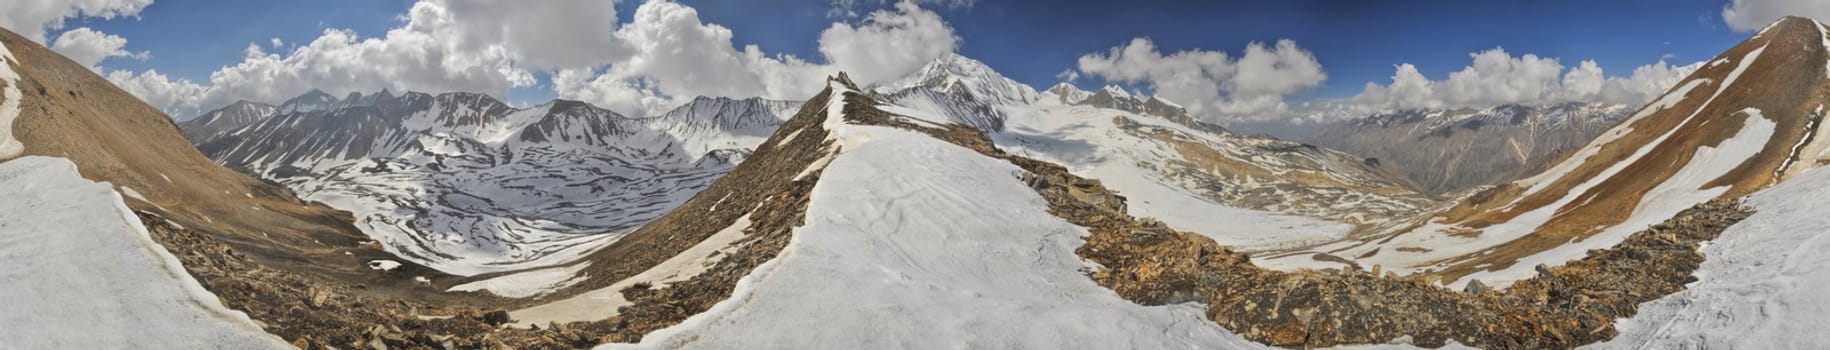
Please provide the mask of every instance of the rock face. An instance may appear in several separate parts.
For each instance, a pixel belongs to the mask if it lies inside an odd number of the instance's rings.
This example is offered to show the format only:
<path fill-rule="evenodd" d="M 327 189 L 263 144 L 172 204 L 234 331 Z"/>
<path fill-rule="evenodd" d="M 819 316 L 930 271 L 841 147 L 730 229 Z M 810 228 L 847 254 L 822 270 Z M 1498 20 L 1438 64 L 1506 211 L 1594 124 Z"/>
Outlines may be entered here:
<path fill-rule="evenodd" d="M 1486 109 L 1410 110 L 1384 113 L 1327 125 L 1302 139 L 1307 142 L 1361 156 L 1396 170 L 1428 192 L 1441 195 L 1507 182 L 1541 170 L 1554 161 L 1585 144 L 1623 119 L 1630 110 L 1627 106 L 1603 104 L 1566 103 L 1539 106 L 1505 105 Z"/>

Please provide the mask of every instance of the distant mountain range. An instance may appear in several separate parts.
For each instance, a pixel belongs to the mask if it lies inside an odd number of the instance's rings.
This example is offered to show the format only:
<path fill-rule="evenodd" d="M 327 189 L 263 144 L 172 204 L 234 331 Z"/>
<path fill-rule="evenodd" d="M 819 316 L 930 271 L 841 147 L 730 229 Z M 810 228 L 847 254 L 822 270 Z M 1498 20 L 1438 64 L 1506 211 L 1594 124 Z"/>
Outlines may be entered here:
<path fill-rule="evenodd" d="M 1449 194 L 1483 186 L 1497 185 L 1541 170 L 1619 122 L 1631 109 L 1627 106 L 1591 103 L 1562 103 L 1546 105 L 1505 105 L 1488 108 L 1434 109 L 1393 111 L 1324 125 L 1300 140 L 1366 157 L 1398 171 L 1430 193 Z"/>
<path fill-rule="evenodd" d="M 474 93 L 353 93 L 340 100 L 315 89 L 275 107 L 243 100 L 181 124 L 200 149 L 220 163 L 286 184 L 308 200 L 322 201 L 356 214 L 357 225 L 406 258 L 453 273 L 466 275 L 516 269 L 572 259 L 679 205 L 735 164 L 778 125 L 799 102 L 754 99 L 698 98 L 664 115 L 634 119 L 578 101 L 557 100 L 520 110 L 487 95 Z"/>

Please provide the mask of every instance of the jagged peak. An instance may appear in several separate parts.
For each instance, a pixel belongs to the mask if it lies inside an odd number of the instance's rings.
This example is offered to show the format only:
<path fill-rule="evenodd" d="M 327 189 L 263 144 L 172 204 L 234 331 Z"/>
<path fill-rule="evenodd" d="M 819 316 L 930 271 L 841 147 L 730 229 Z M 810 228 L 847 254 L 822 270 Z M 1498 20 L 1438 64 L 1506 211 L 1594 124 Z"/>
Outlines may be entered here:
<path fill-rule="evenodd" d="M 1034 101 L 1040 97 L 1034 88 L 1006 77 L 982 62 L 956 53 L 947 53 L 934 59 L 909 76 L 876 86 L 871 90 L 884 94 L 891 94 L 915 88 L 925 88 L 942 93 L 971 95 L 973 99 L 988 102 L 1003 102 L 1026 103 Z"/>
<path fill-rule="evenodd" d="M 1170 100 L 1163 98 L 1159 96 L 1151 96 L 1144 102 L 1147 104 L 1154 103 L 1178 109 L 1185 109 L 1185 107 Z"/>
<path fill-rule="evenodd" d="M 340 102 L 337 98 L 319 89 L 314 88 L 305 93 L 288 100 L 283 103 L 279 106 L 281 114 L 288 114 L 297 112 L 306 113 L 319 111 L 327 109 Z"/>
<path fill-rule="evenodd" d="M 1106 85 L 1097 92 L 1095 93 L 1105 93 L 1112 97 L 1127 98 L 1134 98 L 1136 97 L 1124 88 L 1117 85 Z"/>

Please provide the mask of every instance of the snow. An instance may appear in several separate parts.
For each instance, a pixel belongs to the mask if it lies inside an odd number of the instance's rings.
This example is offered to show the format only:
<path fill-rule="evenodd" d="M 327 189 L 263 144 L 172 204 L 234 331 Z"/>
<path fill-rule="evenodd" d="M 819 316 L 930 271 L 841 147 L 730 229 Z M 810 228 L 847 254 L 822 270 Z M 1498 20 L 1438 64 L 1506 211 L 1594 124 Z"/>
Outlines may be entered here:
<path fill-rule="evenodd" d="M 1534 184 L 1519 195 L 1508 207 L 1515 205 L 1527 197 L 1545 188 L 1586 163 L 1588 159 L 1598 154 L 1602 147 L 1634 131 L 1632 125 L 1642 119 L 1660 111 L 1670 108 L 1683 101 L 1693 89 L 1711 81 L 1708 79 L 1693 79 L 1687 83 L 1667 92 L 1658 99 L 1644 107 L 1614 128 L 1587 144 L 1579 153 L 1568 158 L 1551 169 L 1519 182 Z"/>
<path fill-rule="evenodd" d="M 1640 305 L 1639 313 L 1616 324 L 1621 333 L 1614 340 L 1588 347 L 1598 349 L 1707 348 L 1711 349 L 1830 348 L 1830 333 L 1823 331 L 1825 315 L 1830 315 L 1830 303 L 1823 298 L 1824 290 L 1830 290 L 1830 256 L 1830 237 L 1830 206 L 1822 205 L 1823 198 L 1830 197 L 1830 171 L 1814 170 L 1751 196 L 1744 202 L 1757 213 L 1724 231 L 1719 238 L 1700 249 L 1707 258 L 1696 274 L 1699 279 L 1684 291 Z"/>
<path fill-rule="evenodd" d="M 589 262 L 582 262 L 574 265 L 545 268 L 515 273 L 454 286 L 446 290 L 453 292 L 464 292 L 485 291 L 500 296 L 512 298 L 526 298 L 543 296 L 557 290 L 565 288 L 582 281 L 579 271 L 590 266 Z"/>
<path fill-rule="evenodd" d="M 1632 213 L 1621 223 L 1611 226 L 1588 238 L 1529 256 L 1504 269 L 1473 273 L 1454 284 L 1457 288 L 1474 279 L 1479 279 L 1491 286 L 1505 286 L 1514 281 L 1535 275 L 1534 267 L 1540 264 L 1555 265 L 1584 257 L 1589 250 L 1609 248 L 1623 241 L 1633 233 L 1663 221 L 1690 207 L 1717 197 L 1729 190 L 1727 186 L 1703 188 L 1705 184 L 1735 169 L 1747 159 L 1758 154 L 1775 132 L 1776 124 L 1762 116 L 1758 110 L 1750 108 L 1743 111 L 1747 116 L 1743 128 L 1734 136 L 1713 147 L 1700 147 L 1684 167 L 1662 183 L 1645 193 Z M 1548 206 L 1533 212 L 1553 210 L 1557 208 Z"/>
<path fill-rule="evenodd" d="M 1175 129 L 1189 135 L 1205 134 L 1174 123 L 1117 110 L 1045 103 L 1014 109 L 1006 132 L 993 135 L 994 142 L 1005 151 L 1064 165 L 1077 175 L 1100 180 L 1102 184 L 1128 198 L 1126 203 L 1130 214 L 1142 217 L 1152 217 L 1180 230 L 1193 231 L 1243 251 L 1255 251 L 1297 246 L 1338 239 L 1353 229 L 1351 224 L 1309 217 L 1237 208 L 1217 203 L 1161 177 L 1160 172 L 1145 168 L 1139 164 L 1164 164 L 1181 160 L 1171 157 L 1179 152 L 1157 140 L 1139 137 L 1119 129 L 1110 121 L 1115 115 L 1153 126 Z"/>
<path fill-rule="evenodd" d="M 0 90 L 0 161 L 18 156 L 23 152 L 24 145 L 13 135 L 12 124 L 21 112 L 21 108 L 23 95 L 17 86 L 20 76 L 13 70 L 12 66 L 21 64 L 4 44 L 0 44 L 0 84 L 5 85 Z"/>
<path fill-rule="evenodd" d="M 375 270 L 390 271 L 401 266 L 401 263 L 391 260 L 373 260 L 367 264 L 370 268 Z"/>
<path fill-rule="evenodd" d="M 1116 85 L 1108 85 L 1101 89 L 1114 97 L 1122 99 L 1126 99 L 1133 98 L 1133 95 L 1125 90 L 1125 89 Z"/>
<path fill-rule="evenodd" d="M 1569 189 L 1564 196 L 1551 203 L 1521 214 L 1507 221 L 1493 224 L 1481 229 L 1479 235 L 1471 237 L 1455 234 L 1467 228 L 1432 221 L 1416 229 L 1373 244 L 1349 241 L 1313 248 L 1340 256 L 1357 256 L 1379 248 L 1381 253 L 1357 260 L 1362 266 L 1380 265 L 1385 270 L 1401 274 L 1409 274 L 1436 269 L 1438 262 L 1460 258 L 1531 234 L 1553 219 L 1565 206 L 1578 205 L 1577 200 L 1591 199 L 1589 191 L 1617 176 L 1636 176 L 1621 172 L 1642 160 L 1654 150 L 1660 148 L 1680 130 L 1705 126 L 1711 118 L 1698 119 L 1699 115 L 1730 87 L 1764 50 L 1764 46 L 1749 52 L 1725 78 L 1710 97 L 1671 129 L 1640 147 L 1633 153 Z M 1701 188 L 1704 184 L 1726 173 L 1763 149 L 1774 133 L 1775 124 L 1761 115 L 1758 109 L 1746 109 L 1736 114 L 1744 115 L 1745 125 L 1734 136 L 1713 147 L 1700 147 L 1682 169 L 1643 196 L 1631 214 L 1620 223 L 1603 228 L 1592 236 L 1527 256 L 1504 269 L 1477 272 L 1454 281 L 1445 281 L 1450 288 L 1459 289 L 1477 278 L 1486 285 L 1503 288 L 1535 274 L 1534 267 L 1539 264 L 1555 266 L 1585 256 L 1587 250 L 1612 247 L 1632 233 L 1669 218 L 1677 212 L 1720 195 L 1726 188 Z M 1665 95 L 1551 170 L 1522 182 L 1534 183 L 1520 198 L 1536 193 L 1581 166 L 1602 147 L 1631 131 L 1633 122 L 1674 105 L 1703 81 L 1699 78 Z M 1327 267 L 1330 263 L 1318 262 L 1306 256 L 1294 255 L 1260 262 L 1261 266 L 1280 269 Z M 1399 252 L 1394 249 L 1405 247 L 1427 248 L 1427 252 Z"/>
<path fill-rule="evenodd" d="M 607 287 L 587 292 L 565 299 L 510 312 L 510 316 L 521 326 L 544 324 L 551 322 L 566 322 L 602 320 L 616 315 L 619 308 L 630 304 L 620 291 L 639 283 L 647 283 L 656 288 L 666 288 L 669 283 L 687 280 L 703 272 L 736 248 L 735 243 L 744 236 L 743 231 L 751 225 L 749 215 L 745 214 L 723 229 L 699 243 L 647 270 L 619 281 Z M 580 269 L 571 269 L 567 276 L 573 275 Z M 510 282 L 503 282 L 503 287 L 513 288 Z M 557 289 L 557 287 L 543 290 L 541 294 Z"/>
<path fill-rule="evenodd" d="M 79 348 L 133 348 L 178 349 L 202 348 L 281 349 L 291 347 L 280 339 L 263 331 L 244 314 L 222 307 L 221 302 L 184 271 L 176 257 L 157 244 L 110 185 L 82 179 L 74 164 L 65 159 L 33 156 L 0 163 L 0 206 L 0 265 L 0 299 L 4 301 L 6 312 L 0 313 L 0 339 L 6 339 L 7 346 L 26 349 Z"/>
<path fill-rule="evenodd" d="M 1827 28 L 1824 24 L 1819 22 L 1815 19 L 1812 19 L 1813 24 L 1820 31 L 1820 47 L 1826 50 L 1830 50 L 1830 28 Z M 1830 77 L 1830 59 L 1826 59 L 1826 75 Z"/>
<path fill-rule="evenodd" d="M 934 91 L 945 93 L 957 93 L 959 88 L 972 95 L 975 100 L 997 105 L 1026 104 L 1037 100 L 1040 96 L 1034 88 L 1003 76 L 982 62 L 953 53 L 948 53 L 928 63 L 915 73 L 895 81 L 886 83 L 873 90 L 881 93 L 888 94 L 919 87 L 926 87 Z"/>
<path fill-rule="evenodd" d="M 1020 168 L 914 132 L 881 127 L 845 126 L 845 138 L 868 136 L 845 149 L 824 173 L 813 192 L 806 225 L 797 229 L 788 247 L 778 257 L 743 279 L 732 297 L 681 324 L 649 334 L 640 345 L 612 344 L 608 348 L 1260 348 L 1206 320 L 1199 305 L 1142 306 L 1120 298 L 1083 275 L 1089 264 L 1074 255 L 1087 231 L 1048 214 L 1045 201 L 1019 181 Z"/>

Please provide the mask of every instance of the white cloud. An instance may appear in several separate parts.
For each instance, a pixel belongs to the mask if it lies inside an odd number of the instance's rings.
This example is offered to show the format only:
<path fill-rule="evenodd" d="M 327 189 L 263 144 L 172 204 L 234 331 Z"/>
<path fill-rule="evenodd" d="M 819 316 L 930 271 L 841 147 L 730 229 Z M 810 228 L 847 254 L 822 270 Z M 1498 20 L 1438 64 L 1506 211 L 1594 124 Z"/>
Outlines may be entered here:
<path fill-rule="evenodd" d="M 592 102 L 623 113 L 639 115 L 655 113 L 676 106 L 676 99 L 702 95 L 733 97 L 803 98 L 819 89 L 824 71 L 793 57 L 768 57 L 752 46 L 740 51 L 732 45 L 730 30 L 719 25 L 703 23 L 694 8 L 667 1 L 651 1 L 638 7 L 631 21 L 615 31 L 615 38 L 630 49 L 630 55 L 605 67 L 591 67 L 560 70 L 553 78 L 553 87 L 560 97 Z"/>
<path fill-rule="evenodd" d="M 1589 102 L 1637 105 L 1652 99 L 1701 66 L 1701 62 L 1684 66 L 1674 66 L 1663 61 L 1638 67 L 1630 76 L 1609 77 L 1594 60 L 1586 60 L 1566 70 L 1558 59 L 1527 54 L 1514 57 L 1502 49 L 1497 48 L 1471 54 L 1472 63 L 1442 80 L 1429 80 L 1411 64 L 1398 64 L 1389 84 L 1368 83 L 1362 92 L 1349 100 L 1338 116 L 1349 116 L 1397 109 L 1483 107 L 1505 104 L 1537 104 L 1567 102 Z"/>
<path fill-rule="evenodd" d="M 1721 15 L 1724 20 L 1733 30 L 1745 32 L 1759 29 L 1787 15 L 1824 19 L 1830 17 L 1830 1 L 1822 0 L 1734 0 L 1723 9 Z"/>
<path fill-rule="evenodd" d="M 137 74 L 112 72 L 108 75 L 117 85 L 136 84 L 147 89 L 140 97 L 180 118 L 239 100 L 278 102 L 316 88 L 337 93 L 378 90 L 385 88 L 434 92 L 457 91 L 478 91 L 503 96 L 510 88 L 536 85 L 534 75 L 515 58 L 540 56 L 540 49 L 556 50 L 551 58 L 534 61 L 544 65 L 579 63 L 577 47 L 508 45 L 507 40 L 523 38 L 521 33 L 547 33 L 533 27 L 569 27 L 564 22 L 529 20 L 519 11 L 536 12 L 541 10 L 488 8 L 471 0 L 426 0 L 415 3 L 403 18 L 403 23 L 380 37 L 362 38 L 350 30 L 326 29 L 320 36 L 285 53 L 270 53 L 250 42 L 241 61 L 212 72 L 207 85 L 173 79 L 150 72 Z M 552 1 L 522 6 L 530 8 L 549 6 L 581 11 L 573 2 Z M 507 29 L 492 16 L 518 17 L 526 21 Z M 580 33 L 556 38 L 581 41 L 578 45 L 589 46 Z M 599 15 L 614 19 L 615 13 L 606 6 Z M 606 42 L 612 33 L 605 30 L 597 34 Z M 589 33 L 588 26 L 580 25 L 573 29 Z M 177 92 L 153 91 L 160 88 L 173 88 Z"/>
<path fill-rule="evenodd" d="M 638 7 L 632 21 L 619 28 L 615 37 L 629 45 L 633 53 L 626 59 L 600 68 L 563 70 L 553 76 L 553 87 L 560 97 L 587 101 L 626 113 L 639 115 L 658 113 L 679 105 L 679 99 L 696 96 L 759 97 L 778 99 L 805 99 L 822 88 L 824 76 L 844 70 L 857 83 L 866 85 L 883 82 L 906 76 L 938 57 L 953 52 L 957 39 L 952 30 L 936 13 L 921 8 L 912 2 L 902 2 L 890 9 L 874 12 L 857 26 L 837 22 L 820 34 L 819 47 L 828 64 L 815 64 L 790 55 L 768 55 L 755 45 L 735 48 L 729 28 L 702 22 L 693 8 L 668 1 L 650 1 Z"/>
<path fill-rule="evenodd" d="M 618 59 L 627 55 L 629 49 L 612 36 L 617 24 L 615 2 L 606 0 L 550 0 L 535 2 L 476 0 L 433 0 L 420 2 L 448 12 L 420 24 L 419 30 L 432 33 L 436 37 L 455 41 L 454 52 L 481 52 L 502 51 L 522 66 L 539 69 L 553 69 L 587 67 Z"/>
<path fill-rule="evenodd" d="M 157 107 L 170 110 L 196 111 L 208 88 L 185 79 L 175 79 L 161 74 L 154 69 L 138 74 L 122 70 L 114 70 L 106 75 L 107 79 L 122 89 Z"/>
<path fill-rule="evenodd" d="M 921 8 L 911 0 L 895 4 L 894 9 L 874 12 L 858 27 L 836 22 L 820 34 L 819 50 L 831 64 L 844 71 L 859 84 L 869 84 L 891 80 L 910 74 L 935 58 L 955 51 L 958 39 L 951 28 L 936 13 Z"/>
<path fill-rule="evenodd" d="M 270 38 L 269 42 L 272 49 L 278 49 L 284 46 L 284 41 L 279 38 L 275 37 L 276 38 Z"/>
<path fill-rule="evenodd" d="M 188 116 L 241 99 L 278 102 L 317 87 L 336 94 L 385 88 L 431 92 L 476 91 L 502 96 L 510 88 L 542 85 L 535 72 L 550 72 L 550 86 L 559 97 L 586 101 L 632 115 L 646 115 L 666 110 L 693 96 L 760 97 L 780 99 L 805 99 L 823 87 L 823 77 L 844 69 L 862 85 L 906 76 L 930 60 L 953 51 L 958 38 L 940 16 L 907 1 L 874 13 L 856 25 L 837 23 L 823 32 L 818 42 L 828 64 L 813 63 L 790 55 L 772 55 L 755 46 L 736 47 L 730 29 L 701 21 L 695 8 L 665 0 L 650 0 L 638 7 L 629 23 L 615 23 L 614 1 L 549 1 L 521 3 L 484 2 L 477 0 L 422 0 L 414 4 L 399 26 L 380 37 L 362 38 L 348 30 L 329 29 L 309 43 L 295 43 L 289 52 L 268 53 L 260 45 L 250 44 L 241 62 L 215 70 L 206 84 L 174 79 L 154 73 L 110 72 L 109 77 L 118 84 L 138 86 L 141 97 L 177 116 Z"/>
<path fill-rule="evenodd" d="M 108 57 L 127 57 L 144 60 L 151 56 L 146 52 L 133 53 L 124 49 L 128 41 L 122 37 L 93 30 L 86 27 L 79 27 L 62 33 L 51 43 L 50 48 L 78 63 L 99 71 L 97 64 Z"/>
<path fill-rule="evenodd" d="M 858 17 L 857 8 L 864 7 L 870 5 L 880 5 L 890 3 L 890 0 L 830 0 L 831 6 L 827 14 L 830 17 Z M 964 8 L 969 9 L 975 5 L 976 0 L 911 0 L 914 2 L 933 6 L 951 8 Z"/>
<path fill-rule="evenodd" d="M 13 31 L 29 39 L 42 43 L 48 31 L 64 28 L 64 20 L 69 18 L 90 17 L 109 19 L 121 16 L 135 16 L 146 6 L 151 4 L 152 0 L 9 0 L 0 2 L 0 26 Z"/>
<path fill-rule="evenodd" d="M 1110 49 L 1106 52 L 1089 54 L 1078 58 L 1079 73 L 1113 82 L 1145 84 L 1159 96 L 1186 106 L 1192 114 L 1235 120 L 1262 120 L 1286 116 L 1289 108 L 1284 97 L 1314 88 L 1326 79 L 1326 74 L 1313 55 L 1289 40 L 1280 40 L 1270 47 L 1256 42 L 1248 44 L 1243 55 L 1235 59 L 1225 52 L 1197 50 L 1180 51 L 1165 55 L 1159 51 L 1148 38 L 1136 38 L 1126 44 Z"/>

